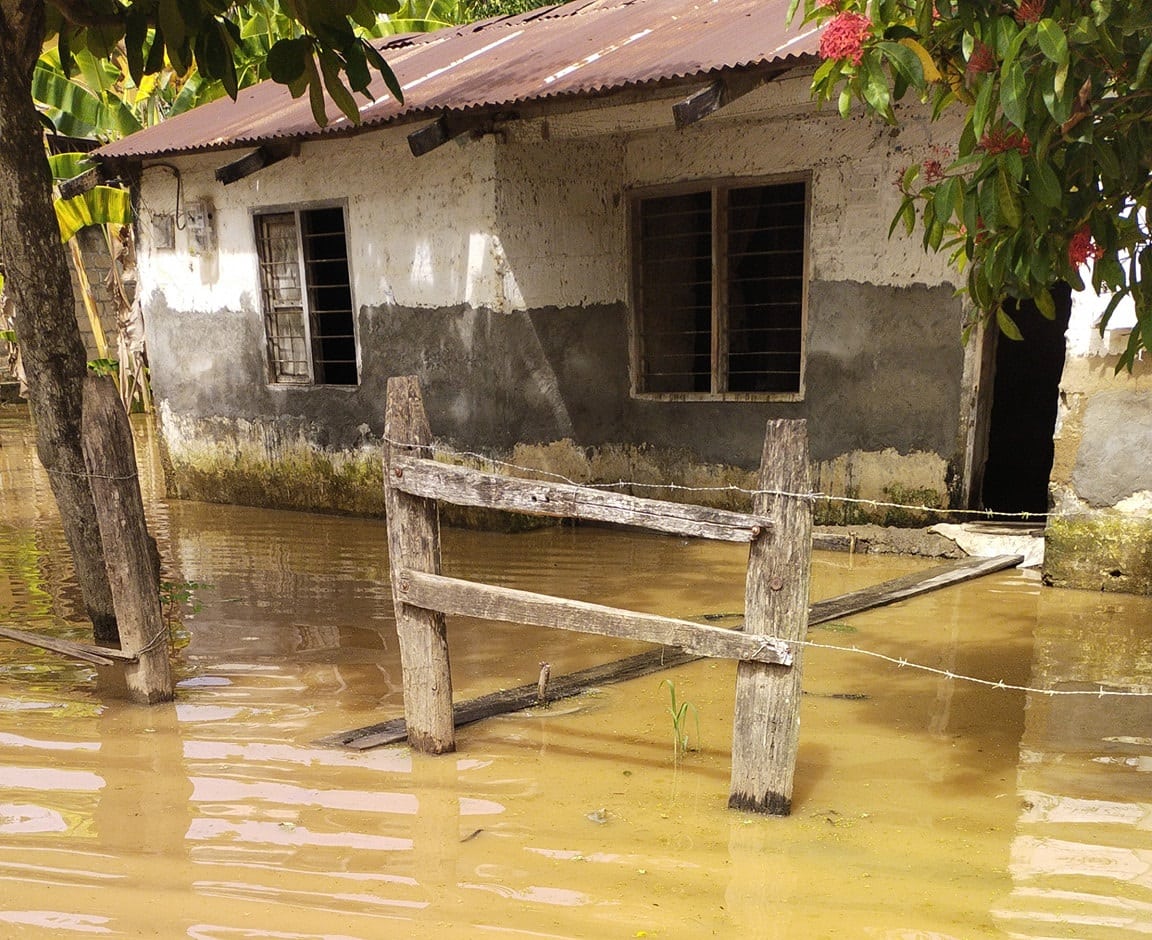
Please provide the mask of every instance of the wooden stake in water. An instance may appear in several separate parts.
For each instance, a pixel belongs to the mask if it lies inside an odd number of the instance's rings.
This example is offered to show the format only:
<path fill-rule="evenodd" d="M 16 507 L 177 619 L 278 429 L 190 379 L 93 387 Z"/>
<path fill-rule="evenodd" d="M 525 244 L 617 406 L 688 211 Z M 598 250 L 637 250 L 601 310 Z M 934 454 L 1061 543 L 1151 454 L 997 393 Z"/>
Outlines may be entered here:
<path fill-rule="evenodd" d="M 440 574 L 440 541 L 437 503 L 432 499 L 411 495 L 396 488 L 394 474 L 403 474 L 403 468 L 391 464 L 395 456 L 423 457 L 432 440 L 417 379 L 413 375 L 388 379 L 385 424 L 386 454 L 384 472 L 390 566 L 402 668 L 404 705 L 409 744 L 414 750 L 435 754 L 455 751 L 451 676 L 444 614 L 405 604 L 402 572 L 406 570 Z"/>
<path fill-rule="evenodd" d="M 83 445 L 111 587 L 122 650 L 138 658 L 124 666 L 127 689 L 132 700 L 149 704 L 172 700 L 174 692 L 169 659 L 168 639 L 160 608 L 158 556 L 144 519 L 130 424 L 114 384 L 106 377 L 87 376 L 83 394 Z"/>
<path fill-rule="evenodd" d="M 789 815 L 798 746 L 802 672 L 802 647 L 794 645 L 792 666 L 746 661 L 738 663 L 729 807 L 774 815 Z M 806 637 L 811 555 L 812 508 L 809 500 L 792 496 L 772 496 L 762 493 L 754 497 L 753 514 L 769 514 L 776 524 L 770 536 L 751 543 L 746 587 L 745 632 L 773 635 L 784 640 L 802 640 Z M 776 420 L 768 421 L 758 489 L 801 495 L 810 492 L 807 431 L 805 421 Z"/>

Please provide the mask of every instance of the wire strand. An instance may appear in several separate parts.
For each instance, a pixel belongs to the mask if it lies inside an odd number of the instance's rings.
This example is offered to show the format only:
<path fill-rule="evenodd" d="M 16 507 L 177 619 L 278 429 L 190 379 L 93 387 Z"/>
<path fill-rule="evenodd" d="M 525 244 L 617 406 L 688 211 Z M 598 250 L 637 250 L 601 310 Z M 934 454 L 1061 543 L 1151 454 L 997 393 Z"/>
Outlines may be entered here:
<path fill-rule="evenodd" d="M 1043 521 L 1050 514 L 1035 512 L 1012 512 L 983 509 L 960 509 L 836 495 L 818 491 L 800 492 L 742 487 L 734 484 L 716 485 L 687 485 L 668 482 L 659 483 L 623 480 L 595 483 L 578 481 L 558 472 L 511 462 L 472 451 L 460 451 L 437 445 L 417 445 L 385 437 L 381 440 L 388 445 L 424 450 L 441 457 L 476 460 L 492 468 L 501 467 L 570 485 L 592 489 L 618 489 L 622 488 L 663 490 L 693 493 L 713 493 L 726 492 L 752 496 L 762 495 L 803 500 L 814 502 L 821 501 L 884 508 L 900 509 L 954 516 L 963 515 L 990 518 L 1032 520 Z"/>

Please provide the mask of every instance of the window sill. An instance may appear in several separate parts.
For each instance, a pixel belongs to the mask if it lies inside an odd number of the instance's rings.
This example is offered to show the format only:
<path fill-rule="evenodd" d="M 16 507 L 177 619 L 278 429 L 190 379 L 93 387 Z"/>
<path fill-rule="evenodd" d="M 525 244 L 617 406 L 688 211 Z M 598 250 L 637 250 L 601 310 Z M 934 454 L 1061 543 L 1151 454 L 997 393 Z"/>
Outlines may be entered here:
<path fill-rule="evenodd" d="M 797 392 L 733 392 L 717 393 L 671 392 L 658 393 L 652 392 L 632 392 L 631 397 L 637 400 L 673 402 L 774 402 L 789 403 L 802 402 L 804 398 L 804 391 Z"/>

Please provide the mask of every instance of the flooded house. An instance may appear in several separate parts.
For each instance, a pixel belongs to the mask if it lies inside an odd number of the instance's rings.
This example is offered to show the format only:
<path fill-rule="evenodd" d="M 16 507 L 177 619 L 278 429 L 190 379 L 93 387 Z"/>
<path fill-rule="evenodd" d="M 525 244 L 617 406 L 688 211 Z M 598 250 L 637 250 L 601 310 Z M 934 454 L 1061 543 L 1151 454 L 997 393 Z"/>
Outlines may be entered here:
<path fill-rule="evenodd" d="M 1044 512 L 1065 340 L 1061 330 L 1021 346 L 1037 363 L 1010 360 L 994 333 L 961 342 L 968 311 L 946 257 L 922 251 L 919 235 L 887 234 L 901 196 L 894 182 L 908 165 L 937 156 L 951 135 L 912 105 L 897 128 L 813 105 L 808 86 L 819 56 L 816 30 L 787 22 L 787 0 L 579 0 L 564 5 L 377 44 L 405 89 L 401 103 L 378 80 L 355 126 L 329 102 L 327 126 L 316 127 L 307 100 L 267 82 L 98 150 L 107 171 L 134 180 L 139 197 L 139 283 L 171 492 L 191 498 L 357 513 L 383 512 L 380 462 L 386 379 L 403 373 L 420 376 L 433 435 L 443 446 L 471 459 L 493 458 L 583 481 L 694 486 L 693 500 L 738 505 L 752 483 L 769 417 L 807 418 L 816 489 L 849 501 Z M 819 503 L 818 522 L 906 522 L 925 518 L 910 509 L 840 500 Z"/>

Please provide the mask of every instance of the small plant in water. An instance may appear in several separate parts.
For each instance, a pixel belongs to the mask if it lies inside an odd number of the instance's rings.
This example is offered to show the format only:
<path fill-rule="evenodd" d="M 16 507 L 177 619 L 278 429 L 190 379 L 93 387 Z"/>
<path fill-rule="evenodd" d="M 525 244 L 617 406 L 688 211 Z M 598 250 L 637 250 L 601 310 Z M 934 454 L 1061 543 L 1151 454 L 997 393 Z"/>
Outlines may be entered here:
<path fill-rule="evenodd" d="M 674 683 L 668 679 L 664 679 L 660 685 L 667 685 L 669 691 L 670 701 L 669 712 L 673 726 L 674 759 L 677 763 L 687 750 L 698 750 L 700 740 L 699 715 L 697 707 L 691 701 L 679 701 Z M 690 712 L 695 720 L 696 746 L 692 746 L 688 732 L 687 719 Z"/>
<path fill-rule="evenodd" d="M 185 580 L 160 580 L 160 597 L 164 624 L 172 641 L 176 638 L 177 629 L 183 627 L 183 619 L 186 614 L 193 615 L 202 610 L 202 604 L 196 597 L 196 592 L 209 587 L 207 583 Z"/>

